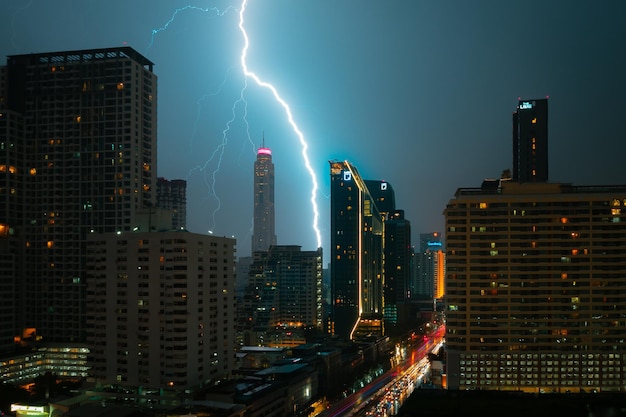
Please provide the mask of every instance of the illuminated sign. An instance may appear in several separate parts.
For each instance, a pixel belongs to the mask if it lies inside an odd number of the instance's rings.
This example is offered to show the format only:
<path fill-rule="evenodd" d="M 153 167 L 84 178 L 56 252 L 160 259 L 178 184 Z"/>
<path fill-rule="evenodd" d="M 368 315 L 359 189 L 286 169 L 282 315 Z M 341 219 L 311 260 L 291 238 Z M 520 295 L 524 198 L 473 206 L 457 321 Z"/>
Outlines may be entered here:
<path fill-rule="evenodd" d="M 351 172 L 349 171 L 344 171 L 343 174 L 343 180 L 346 181 L 351 181 L 352 177 Z"/>
<path fill-rule="evenodd" d="M 271 150 L 268 148 L 259 148 L 257 154 L 262 154 L 271 155 Z"/>
<path fill-rule="evenodd" d="M 526 109 L 532 109 L 533 107 L 533 103 L 531 102 L 521 102 L 519 106 L 519 109 L 523 110 Z"/>
<path fill-rule="evenodd" d="M 383 191 L 387 190 L 387 183 L 383 182 L 382 184 L 381 182 L 380 189 Z"/>
<path fill-rule="evenodd" d="M 45 411 L 45 406 L 35 406 L 25 405 L 15 404 L 11 404 L 11 411 L 20 411 L 37 412 L 44 413 Z"/>
<path fill-rule="evenodd" d="M 442 246 L 442 243 L 440 242 L 427 241 L 427 245 L 430 246 Z"/>

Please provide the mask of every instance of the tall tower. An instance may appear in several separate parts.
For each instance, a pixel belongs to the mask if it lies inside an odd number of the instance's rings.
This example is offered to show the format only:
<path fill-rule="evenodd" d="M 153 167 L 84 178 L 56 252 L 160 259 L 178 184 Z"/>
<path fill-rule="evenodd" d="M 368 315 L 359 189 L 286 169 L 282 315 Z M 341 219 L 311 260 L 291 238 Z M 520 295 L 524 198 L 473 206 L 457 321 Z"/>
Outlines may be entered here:
<path fill-rule="evenodd" d="M 263 146 L 257 150 L 257 156 L 254 166 L 254 221 L 252 241 L 252 252 L 268 250 L 270 246 L 275 245 L 277 240 L 275 233 L 275 212 L 274 197 L 275 193 L 274 178 L 274 165 L 272 161 L 272 154 L 270 149 Z"/>
<path fill-rule="evenodd" d="M 32 328 L 47 341 L 85 341 L 85 242 L 87 234 L 103 232 L 122 232 L 130 229 L 138 211 L 145 207 L 153 207 L 156 200 L 156 122 L 157 80 L 152 70 L 153 64 L 130 47 L 9 56 L 5 70 L 7 81 L 0 103 L 8 112 L 0 111 L 19 123 L 10 123 L 16 129 L 0 146 L 1 159 L 11 158 L 11 166 L 7 174 L 0 177 L 0 193 L 8 193 L 10 206 L 3 226 L 10 236 L 20 241 L 16 262 L 15 287 L 17 297 L 15 335 L 23 328 Z"/>
<path fill-rule="evenodd" d="M 378 183 L 379 190 L 372 193 L 353 165 L 346 161 L 330 161 L 331 179 L 331 275 L 332 321 L 335 334 L 347 339 L 353 339 L 362 334 L 383 334 L 383 245 L 384 229 L 383 216 L 379 210 L 376 201 L 384 201 L 380 192 L 387 190 L 388 184 L 384 182 L 367 182 L 371 186 Z"/>
<path fill-rule="evenodd" d="M 516 182 L 548 182 L 548 99 L 537 99 L 535 100 L 520 100 L 516 110 L 513 114 L 513 168 L 512 179 Z"/>

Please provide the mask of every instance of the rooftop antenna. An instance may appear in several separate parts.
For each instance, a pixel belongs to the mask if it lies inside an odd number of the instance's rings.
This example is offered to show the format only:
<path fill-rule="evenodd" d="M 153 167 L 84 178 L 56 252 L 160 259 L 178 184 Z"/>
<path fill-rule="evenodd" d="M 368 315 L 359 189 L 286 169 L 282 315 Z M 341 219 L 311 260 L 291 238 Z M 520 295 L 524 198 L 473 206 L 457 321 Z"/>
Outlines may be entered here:
<path fill-rule="evenodd" d="M 265 142 L 264 136 L 264 132 L 263 130 L 262 139 L 262 147 L 265 148 L 265 145 L 264 140 Z"/>

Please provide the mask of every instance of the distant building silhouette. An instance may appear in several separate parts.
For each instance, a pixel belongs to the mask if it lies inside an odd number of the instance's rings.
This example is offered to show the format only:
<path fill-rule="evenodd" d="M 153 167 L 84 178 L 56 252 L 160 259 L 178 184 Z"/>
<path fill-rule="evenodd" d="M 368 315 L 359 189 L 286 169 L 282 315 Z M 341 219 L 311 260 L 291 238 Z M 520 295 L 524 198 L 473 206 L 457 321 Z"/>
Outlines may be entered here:
<path fill-rule="evenodd" d="M 262 147 L 257 150 L 257 156 L 254 166 L 254 201 L 252 247 L 252 252 L 268 250 L 270 246 L 275 245 L 277 241 L 275 231 L 275 202 L 274 165 L 272 161 L 272 154 L 270 148 Z"/>
<path fill-rule="evenodd" d="M 400 308 L 411 298 L 410 290 L 412 271 L 412 266 L 411 223 L 404 217 L 404 210 L 396 210 L 390 213 L 385 223 L 384 274 L 384 311 L 385 321 L 390 324 L 394 325 L 398 323 L 399 319 L 398 315 L 406 309 Z"/>
<path fill-rule="evenodd" d="M 157 177 L 157 207 L 170 211 L 172 219 L 172 229 L 186 229 L 186 190 L 187 182 L 184 180 L 169 180 L 162 177 Z"/>
<path fill-rule="evenodd" d="M 516 110 L 513 114 L 513 181 L 520 182 L 548 182 L 548 99 L 536 99 L 534 100 L 520 100 Z"/>
<path fill-rule="evenodd" d="M 420 242 L 419 251 L 416 255 L 417 271 L 416 293 L 414 295 L 414 299 L 441 299 L 444 295 L 445 263 L 445 254 L 441 237 L 441 233 L 437 232 L 420 234 Z"/>
<path fill-rule="evenodd" d="M 85 341 L 86 284 L 85 241 L 88 234 L 123 232 L 131 229 L 137 211 L 156 203 L 156 119 L 157 80 L 151 62 L 130 47 L 111 48 L 8 56 L 0 87 L 0 197 L 5 204 L 1 205 L 0 237 L 11 258 L 0 266 L 1 279 L 12 294 L 1 293 L 15 315 L 12 319 L 7 311 L 1 312 L 0 346 L 5 345 L 9 332 L 24 342 L 42 337 L 48 341 Z M 32 329 L 27 338 L 21 330 L 26 328 Z"/>

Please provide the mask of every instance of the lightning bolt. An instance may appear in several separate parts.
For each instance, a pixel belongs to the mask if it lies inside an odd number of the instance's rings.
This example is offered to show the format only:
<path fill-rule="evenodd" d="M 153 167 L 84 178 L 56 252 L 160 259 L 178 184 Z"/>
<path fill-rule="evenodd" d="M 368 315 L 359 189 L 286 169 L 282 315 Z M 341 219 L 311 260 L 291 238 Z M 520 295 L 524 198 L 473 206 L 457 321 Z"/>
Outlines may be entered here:
<path fill-rule="evenodd" d="M 173 23 L 179 13 L 183 12 L 187 10 L 193 10 L 200 11 L 204 13 L 210 12 L 215 13 L 215 17 L 220 17 L 232 10 L 237 10 L 232 6 L 228 6 L 226 9 L 222 10 L 216 7 L 203 8 L 198 6 L 188 5 L 183 7 L 176 9 L 173 13 L 170 19 L 160 28 L 152 30 L 152 34 L 151 39 L 148 46 L 146 50 L 149 50 L 152 46 L 154 42 L 156 35 L 161 32 L 167 29 L 169 25 Z"/>
<path fill-rule="evenodd" d="M 304 135 L 300 130 L 294 120 L 290 107 L 282 98 L 275 87 L 271 84 L 262 80 L 253 72 L 249 70 L 246 60 L 249 47 L 249 38 L 246 30 L 244 26 L 244 16 L 248 0 L 243 0 L 239 12 L 239 28 L 244 39 L 244 45 L 241 55 L 241 64 L 243 72 L 246 78 L 250 78 L 259 86 L 270 90 L 276 101 L 281 105 L 294 132 L 299 139 L 302 149 L 301 153 L 304 160 L 305 166 L 311 178 L 312 184 L 311 196 L 310 200 L 314 214 L 312 227 L 316 236 L 318 248 L 322 246 L 321 235 L 318 224 L 319 220 L 319 212 L 316 198 L 318 190 L 318 183 L 316 174 L 311 165 L 308 155 L 308 144 L 305 139 Z"/>
<path fill-rule="evenodd" d="M 25 10 L 30 7 L 33 1 L 34 0 L 31 0 L 25 5 L 17 9 L 12 15 L 11 24 L 11 28 L 12 30 L 10 39 L 12 46 L 16 49 L 14 50 L 19 50 L 15 41 L 16 35 L 16 28 L 15 24 L 16 22 L 17 14 Z"/>
<path fill-rule="evenodd" d="M 235 121 L 237 117 L 237 107 L 243 102 L 244 110 L 243 120 L 245 124 L 249 142 L 253 145 L 249 135 L 247 117 L 247 103 L 244 97 L 244 93 L 247 87 L 247 82 L 245 82 L 238 99 L 233 104 L 231 111 L 232 117 L 227 122 L 225 127 L 222 131 L 222 137 L 221 142 L 216 148 L 209 159 L 201 166 L 197 166 L 189 172 L 188 177 L 195 171 L 198 171 L 206 173 L 208 165 L 217 157 L 217 164 L 210 176 L 210 181 L 205 177 L 205 183 L 210 192 L 210 196 L 214 198 L 217 204 L 212 213 L 212 224 L 209 231 L 212 232 L 216 226 L 216 214 L 221 208 L 221 200 L 217 194 L 216 189 L 217 175 L 221 168 L 222 160 L 228 141 L 228 134 L 232 125 Z"/>
<path fill-rule="evenodd" d="M 310 201 L 314 215 L 312 227 L 316 237 L 318 248 L 322 246 L 321 233 L 319 229 L 319 211 L 317 203 L 318 183 L 316 174 L 311 165 L 308 155 L 308 144 L 303 134 L 295 122 L 290 107 L 280 95 L 273 85 L 263 80 L 248 68 L 246 60 L 250 43 L 248 35 L 244 25 L 244 16 L 248 0 L 243 0 L 239 11 L 239 28 L 245 41 L 240 58 L 241 66 L 245 80 L 238 99 L 233 104 L 231 111 L 232 116 L 222 131 L 221 141 L 209 158 L 203 165 L 199 165 L 189 171 L 188 178 L 195 170 L 204 173 L 204 180 L 207 187 L 210 191 L 209 196 L 216 200 L 217 205 L 212 214 L 212 225 L 210 231 L 214 229 L 216 224 L 216 215 L 221 207 L 221 201 L 216 192 L 216 186 L 217 176 L 221 168 L 222 160 L 228 141 L 228 135 L 231 127 L 237 118 L 237 107 L 243 104 L 243 120 L 245 124 L 248 140 L 254 152 L 254 145 L 250 137 L 247 116 L 247 102 L 244 95 L 248 87 L 248 79 L 252 79 L 258 86 L 270 90 L 276 101 L 281 105 L 294 132 L 299 139 L 302 149 L 302 155 L 305 167 L 311 177 L 312 185 Z M 179 13 L 189 10 L 214 13 L 216 17 L 223 16 L 232 10 L 238 10 L 232 5 L 223 10 L 216 7 L 205 8 L 192 5 L 188 5 L 175 10 L 170 18 L 162 27 L 152 30 L 152 35 L 147 50 L 151 48 L 157 35 L 168 28 L 174 21 Z M 201 103 L 207 95 L 198 100 L 198 113 L 194 127 L 193 135 L 195 138 L 200 111 Z M 208 166 L 214 159 L 217 159 L 216 166 L 208 176 Z M 210 95 L 220 94 L 221 84 L 218 92 Z"/>

